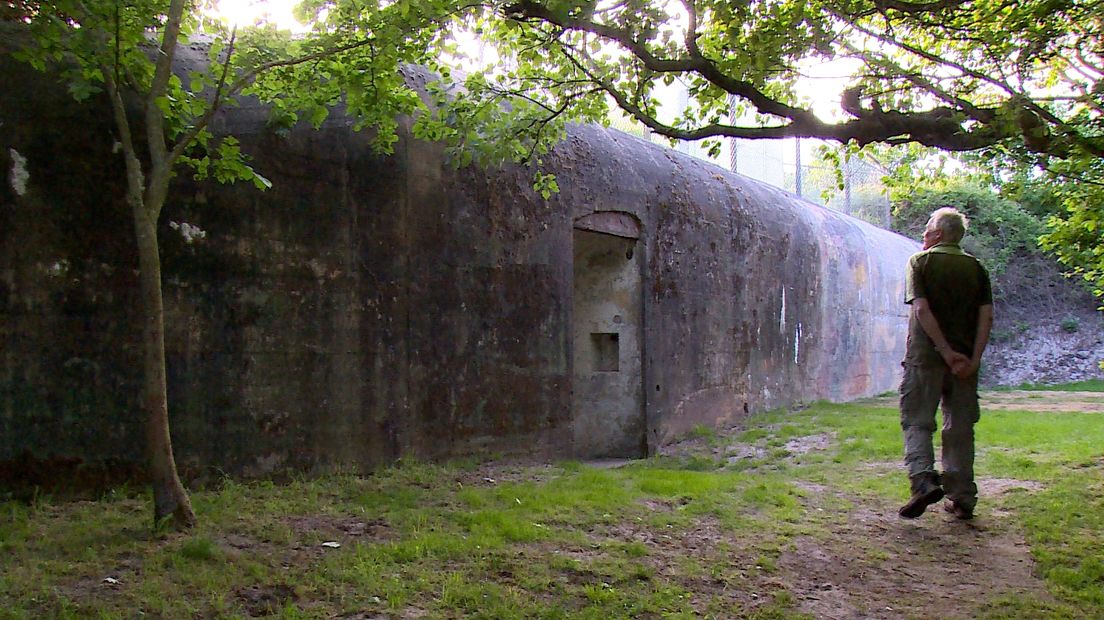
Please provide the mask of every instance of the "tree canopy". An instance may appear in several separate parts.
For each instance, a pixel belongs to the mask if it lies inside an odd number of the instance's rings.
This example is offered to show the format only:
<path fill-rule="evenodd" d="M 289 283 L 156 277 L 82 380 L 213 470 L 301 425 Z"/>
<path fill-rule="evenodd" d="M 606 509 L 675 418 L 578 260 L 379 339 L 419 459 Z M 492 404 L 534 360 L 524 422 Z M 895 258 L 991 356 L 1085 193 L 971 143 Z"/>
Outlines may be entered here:
<path fill-rule="evenodd" d="M 1100 0 L 1005 0 L 909 2 L 882 0 L 835 2 L 773 0 L 742 2 L 722 0 L 507 0 L 469 10 L 460 22 L 493 44 L 503 59 L 503 67 L 490 77 L 482 73 L 468 77 L 469 92 L 484 98 L 519 98 L 542 110 L 545 119 L 566 115 L 597 120 L 609 100 L 657 134 L 688 140 L 727 136 L 745 138 L 814 137 L 859 144 L 914 142 L 953 151 L 971 150 L 1014 141 L 1029 153 L 1051 156 L 1104 155 L 1101 121 L 1104 67 L 1101 40 L 1104 3 Z M 797 88 L 800 78 L 818 64 L 846 59 L 854 73 L 840 91 L 836 118 L 824 120 Z M 692 103 L 675 119 L 660 118 L 657 86 L 677 80 L 685 85 Z"/>
<path fill-rule="evenodd" d="M 604 121 L 615 106 L 656 133 L 675 139 L 816 137 L 854 145 L 916 143 L 955 152 L 999 147 L 1035 164 L 1104 155 L 1104 18 L 1104 0 L 941 0 L 925 1 L 683 0 L 304 0 L 297 11 L 311 31 L 299 37 L 280 36 L 273 26 L 240 34 L 236 41 L 203 17 L 201 2 L 191 2 L 180 35 L 215 34 L 212 60 L 229 59 L 228 82 L 274 103 L 277 122 L 320 121 L 331 107 L 341 103 L 366 126 L 376 127 L 385 149 L 397 114 L 417 114 L 416 135 L 454 144 L 457 163 L 535 159 L 560 137 L 566 121 Z M 43 6 L 58 14 L 101 14 L 106 26 L 114 13 L 162 15 L 168 2 L 104 2 L 8 0 L 6 13 L 37 16 Z M 428 86 L 434 105 L 427 110 L 397 70 L 404 63 L 423 63 L 444 79 Z M 663 86 L 678 81 L 686 88 L 690 104 L 673 118 L 662 113 Z M 137 55 L 137 37 L 157 30 L 157 19 L 124 19 L 132 35 L 116 47 Z M 819 82 L 816 104 L 802 80 L 828 62 L 842 69 L 840 80 Z M 481 60 L 460 40 L 479 40 Z M 218 76 L 210 76 L 204 91 L 208 95 Z M 835 102 L 832 112 L 823 107 L 824 98 Z M 186 91 L 171 101 L 187 102 Z"/>
<path fill-rule="evenodd" d="M 853 149 L 869 145 L 915 145 L 955 152 L 980 152 L 994 166 L 1014 176 L 1031 169 L 1036 177 L 1073 180 L 1075 185 L 1063 185 L 1073 207 L 1085 209 L 1083 187 L 1104 181 L 1100 169 L 1104 140 L 1104 0 L 940 0 L 914 2 L 895 0 L 810 1 L 800 0 L 508 0 L 466 3 L 447 0 L 413 0 L 409 14 L 435 14 L 435 20 L 450 25 L 428 43 L 438 52 L 430 65 L 447 80 L 430 88 L 436 104 L 417 118 L 416 135 L 452 143 L 459 164 L 475 159 L 537 161 L 570 120 L 605 122 L 615 107 L 660 136 L 686 140 L 737 138 L 809 137 L 834 141 Z M 456 44 L 458 32 L 480 40 L 494 52 L 460 80 L 450 65 L 470 48 Z M 312 15 L 341 20 L 351 31 L 364 3 L 314 0 L 305 4 Z M 668 85 L 677 82 L 687 91 L 688 104 L 674 116 L 663 111 Z M 842 67 L 840 79 L 817 82 L 817 100 L 807 92 L 808 77 L 823 66 Z M 835 110 L 824 110 L 823 99 L 834 100 Z M 451 79 L 463 82 L 462 91 L 451 87 Z"/>

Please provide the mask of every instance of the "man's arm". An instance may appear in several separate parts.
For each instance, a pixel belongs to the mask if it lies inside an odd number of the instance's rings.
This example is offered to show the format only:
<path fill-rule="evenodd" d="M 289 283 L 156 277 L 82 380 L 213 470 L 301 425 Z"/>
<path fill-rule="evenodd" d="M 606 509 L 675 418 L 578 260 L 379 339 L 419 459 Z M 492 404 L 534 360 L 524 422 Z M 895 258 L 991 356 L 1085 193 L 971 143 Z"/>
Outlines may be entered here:
<path fill-rule="evenodd" d="M 932 341 L 936 350 L 941 356 L 946 364 L 958 375 L 956 368 L 960 369 L 968 365 L 972 359 L 965 355 L 953 350 L 944 336 L 936 318 L 932 312 L 926 298 L 920 297 L 912 301 L 913 312 L 924 331 Z M 986 330 L 985 342 L 988 340 L 988 330 Z"/>
<path fill-rule="evenodd" d="M 993 320 L 993 307 L 990 303 L 979 307 L 977 327 L 977 332 L 975 340 L 973 353 L 968 365 L 966 365 L 958 369 L 954 369 L 954 374 L 958 377 L 964 379 L 974 374 L 979 370 L 981 361 L 982 355 L 988 343 Z"/>

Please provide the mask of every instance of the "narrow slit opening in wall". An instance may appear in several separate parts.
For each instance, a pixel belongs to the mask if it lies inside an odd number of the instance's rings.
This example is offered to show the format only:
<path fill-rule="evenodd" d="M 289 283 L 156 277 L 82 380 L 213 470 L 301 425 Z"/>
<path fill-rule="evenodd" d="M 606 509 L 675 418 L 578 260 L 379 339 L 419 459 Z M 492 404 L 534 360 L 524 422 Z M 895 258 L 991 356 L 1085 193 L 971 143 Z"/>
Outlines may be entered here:
<path fill-rule="evenodd" d="M 592 333 L 591 336 L 593 344 L 593 349 L 595 353 L 594 367 L 596 371 L 607 372 L 619 372 L 619 333 Z"/>

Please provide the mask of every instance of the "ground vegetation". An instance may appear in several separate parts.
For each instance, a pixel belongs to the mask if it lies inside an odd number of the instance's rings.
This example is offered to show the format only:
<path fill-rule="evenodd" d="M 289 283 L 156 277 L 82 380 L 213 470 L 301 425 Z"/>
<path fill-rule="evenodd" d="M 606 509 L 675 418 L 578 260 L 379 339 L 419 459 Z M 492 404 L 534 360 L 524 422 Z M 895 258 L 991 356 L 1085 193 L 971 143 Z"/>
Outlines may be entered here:
<path fill-rule="evenodd" d="M 895 511 L 909 493 L 902 468 L 895 398 L 890 396 L 847 404 L 827 404 L 757 415 L 727 432 L 700 428 L 651 459 L 628 463 L 401 463 L 366 476 L 340 475 L 293 481 L 288 484 L 224 482 L 192 496 L 205 520 L 189 532 L 143 529 L 144 493 L 124 487 L 93 502 L 56 502 L 41 495 L 33 503 L 0 503 L 0 618 L 236 617 L 317 618 L 894 618 L 938 615 L 949 618 L 1084 618 L 1104 615 L 1101 559 L 1104 555 L 1104 465 L 1098 449 L 1104 439 L 1104 396 L 1094 391 L 983 392 L 977 467 L 981 499 L 975 520 L 959 521 L 936 506 L 916 521 L 900 520 Z"/>

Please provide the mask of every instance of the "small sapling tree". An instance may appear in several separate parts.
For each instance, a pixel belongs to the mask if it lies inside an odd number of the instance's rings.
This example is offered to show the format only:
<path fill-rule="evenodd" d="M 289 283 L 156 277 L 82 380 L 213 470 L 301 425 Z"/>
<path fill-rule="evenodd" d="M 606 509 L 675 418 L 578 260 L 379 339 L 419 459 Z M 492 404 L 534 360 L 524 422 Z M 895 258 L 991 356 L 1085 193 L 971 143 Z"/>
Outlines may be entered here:
<path fill-rule="evenodd" d="M 39 69 L 57 72 L 78 100 L 103 90 L 125 167 L 125 199 L 131 214 L 138 253 L 144 377 L 141 398 L 155 521 L 186 529 L 196 524 L 195 513 L 177 472 L 170 433 L 166 381 L 165 330 L 158 228 L 175 173 L 188 166 L 197 177 L 213 176 L 221 181 L 251 181 L 262 190 L 270 183 L 250 167 L 233 136 L 213 136 L 209 126 L 217 113 L 245 94 L 282 102 L 277 107 L 284 122 L 294 122 L 305 110 L 309 119 L 320 124 L 331 106 L 344 101 L 344 92 L 371 93 L 346 102 L 350 112 L 361 117 L 361 126 L 377 128 L 377 145 L 385 151 L 391 142 L 397 115 L 414 111 L 420 99 L 403 83 L 398 70 L 399 62 L 423 60 L 426 46 L 427 13 L 412 13 L 402 1 L 359 14 L 355 29 L 317 27 L 311 36 L 293 39 L 271 28 L 255 30 L 242 36 L 205 16 L 206 4 L 190 0 L 61 0 L 50 2 L 23 0 L 5 3 L 2 16 L 15 33 L 28 39 L 14 54 Z M 185 75 L 174 72 L 174 59 L 180 45 L 202 31 L 209 49 L 209 65 Z M 319 71 L 330 71 L 332 79 L 318 80 Z"/>

